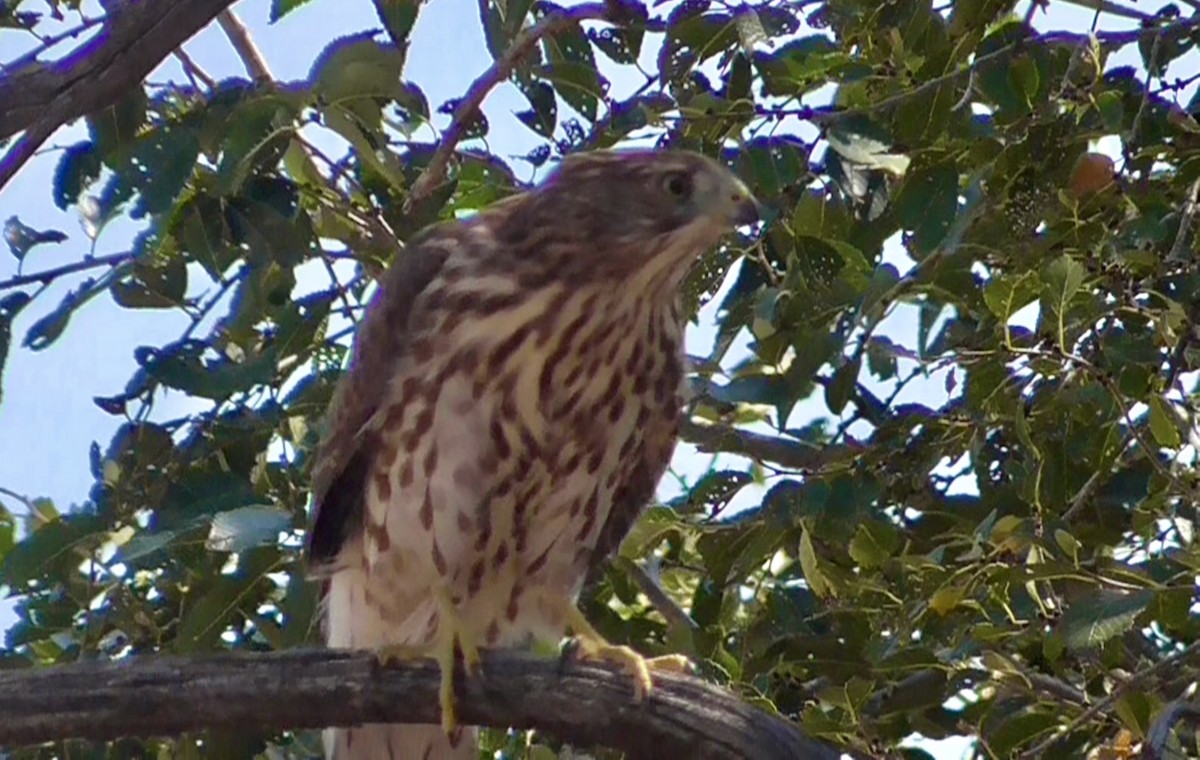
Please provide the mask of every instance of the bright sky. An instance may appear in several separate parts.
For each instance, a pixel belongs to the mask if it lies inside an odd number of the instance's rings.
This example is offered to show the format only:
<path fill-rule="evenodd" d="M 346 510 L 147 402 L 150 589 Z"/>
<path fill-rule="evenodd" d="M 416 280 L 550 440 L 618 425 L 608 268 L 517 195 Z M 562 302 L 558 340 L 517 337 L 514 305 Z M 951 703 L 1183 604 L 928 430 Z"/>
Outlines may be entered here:
<path fill-rule="evenodd" d="M 0 488 L 30 497 L 50 497 L 62 511 L 84 500 L 93 482 L 88 467 L 88 447 L 95 440 L 104 451 L 120 420 L 101 411 L 91 399 L 118 393 L 136 369 L 132 350 L 141 345 L 161 345 L 178 337 L 187 321 L 178 313 L 122 309 L 102 295 L 78 312 L 65 333 L 50 349 L 39 353 L 13 346 L 3 378 L 4 397 L 0 408 Z M 432 106 L 462 94 L 472 80 L 490 64 L 479 22 L 476 0 L 436 0 L 423 11 L 413 36 L 405 76 L 423 88 Z M 248 28 L 278 79 L 303 79 L 317 54 L 335 37 L 381 26 L 369 0 L 314 0 L 275 25 L 268 25 L 269 0 L 243 0 L 232 7 Z M 80 260 L 92 248 L 73 211 L 61 212 L 52 204 L 50 189 L 59 154 L 54 148 L 83 139 L 82 124 L 60 131 L 0 194 L 0 220 L 15 215 L 34 229 L 60 229 L 70 237 L 64 245 L 36 247 L 25 261 L 24 272 L 34 272 Z M 540 143 L 512 114 L 527 105 L 512 87 L 498 89 L 484 105 L 492 126 L 488 145 L 502 157 L 522 155 Z M 246 75 L 243 66 L 215 24 L 184 46 L 191 58 L 214 78 Z M 1092 12 L 1052 0 L 1049 17 L 1041 17 L 1039 27 L 1083 32 L 1091 26 Z M 98 255 L 124 251 L 138 228 L 121 219 L 102 232 L 93 252 Z M 16 339 L 80 280 L 76 278 L 59 284 L 18 319 L 13 333 Z M 911 345 L 916 311 L 897 313 L 884 333 Z M 0 47 L 6 60 L 28 47 L 26 36 L 0 29 Z M 907 392 L 937 404 L 944 392 L 940 375 Z M 966 741 L 956 740 L 925 746 L 941 758 L 965 757 Z M 605 67 L 619 97 L 640 83 L 636 76 Z M 179 66 L 172 58 L 150 77 L 155 82 L 182 77 Z M 683 471 L 701 472 L 708 461 L 684 451 L 678 461 Z M 163 418 L 186 408 L 180 395 L 156 406 L 156 417 Z M 688 343 L 696 353 L 706 353 L 711 330 L 695 330 Z M 16 273 L 16 261 L 0 250 L 0 282 Z M 11 606 L 0 600 L 0 631 L 12 622 Z M 896 245 L 887 254 L 904 271 L 909 263 Z M 801 407 L 799 415 L 825 414 L 820 403 Z M 100 14 L 96 0 L 85 0 L 87 15 Z M 1108 18 L 1102 28 L 1130 28 Z M 11 498 L 0 496 L 10 509 L 22 509 Z M 516 161 L 513 166 L 527 177 L 528 167 Z"/>

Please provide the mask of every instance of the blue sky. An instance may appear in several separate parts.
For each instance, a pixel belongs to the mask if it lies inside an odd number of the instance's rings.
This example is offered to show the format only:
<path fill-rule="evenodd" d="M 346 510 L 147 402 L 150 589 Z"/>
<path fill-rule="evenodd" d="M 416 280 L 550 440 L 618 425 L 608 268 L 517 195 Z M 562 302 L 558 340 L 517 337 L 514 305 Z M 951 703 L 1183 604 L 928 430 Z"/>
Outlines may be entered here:
<path fill-rule="evenodd" d="M 92 482 L 88 467 L 88 447 L 95 440 L 104 449 L 120 420 L 101 411 L 91 399 L 119 392 L 136 368 L 132 350 L 141 345 L 159 345 L 177 338 L 187 323 L 180 313 L 120 309 L 103 295 L 78 312 L 64 335 L 50 349 L 40 352 L 13 347 L 4 376 L 4 397 L 0 407 L 0 487 L 30 497 L 49 497 L 63 510 L 85 498 Z M 485 48 L 475 0 L 435 0 L 424 9 L 412 39 L 406 77 L 421 86 L 434 106 L 459 95 L 491 62 Z M 243 0 L 232 7 L 248 27 L 276 77 L 287 80 L 305 77 L 316 55 L 335 37 L 380 26 L 370 0 L 315 0 L 274 25 L 268 24 L 269 0 Z M 34 272 L 78 260 L 92 249 L 73 209 L 62 213 L 52 203 L 49 190 L 59 153 L 53 147 L 69 145 L 85 136 L 82 124 L 61 130 L 0 194 L 0 220 L 16 215 L 35 229 L 59 228 L 70 237 L 64 245 L 36 247 L 25 261 L 24 272 Z M 492 125 L 488 146 L 503 157 L 523 154 L 539 143 L 511 114 L 527 105 L 511 86 L 502 86 L 488 99 L 485 108 Z M 213 25 L 184 46 L 191 58 L 213 77 L 242 76 L 246 72 L 219 28 Z M 1082 32 L 1092 24 L 1090 11 L 1052 1 L 1049 17 L 1043 17 L 1038 27 Z M 18 337 L 80 280 L 76 278 L 58 284 L 17 320 L 13 337 Z M 93 252 L 99 255 L 125 251 L 137 227 L 121 219 L 102 232 Z M 906 343 L 912 343 L 914 315 L 899 312 L 886 332 Z M 24 35 L 0 30 L 0 46 L 6 60 L 29 46 Z M 181 77 L 179 65 L 171 59 L 150 77 L 155 82 Z M 614 94 L 627 93 L 640 79 L 627 72 L 614 76 Z M 17 262 L 0 250 L 0 282 L 15 274 Z M 910 392 L 922 395 L 944 393 L 940 377 Z M 685 452 L 680 463 L 684 469 L 701 468 L 707 463 Z M 962 741 L 944 746 L 938 757 L 960 757 Z M 0 601 L 0 631 L 12 621 L 11 611 Z M 707 330 L 698 330 L 689 342 L 703 352 Z M 893 245 L 888 256 L 903 266 L 905 257 Z M 90 0 L 83 5 L 90 16 L 99 14 L 98 3 Z M 1108 19 L 1105 28 L 1130 28 Z M 0 496 L 10 508 L 21 509 L 11 498 Z M 800 410 L 799 414 L 823 413 L 815 407 Z M 183 405 L 184 399 L 176 397 L 166 403 Z M 170 415 L 161 403 L 156 414 Z M 518 162 L 517 171 L 529 171 Z"/>

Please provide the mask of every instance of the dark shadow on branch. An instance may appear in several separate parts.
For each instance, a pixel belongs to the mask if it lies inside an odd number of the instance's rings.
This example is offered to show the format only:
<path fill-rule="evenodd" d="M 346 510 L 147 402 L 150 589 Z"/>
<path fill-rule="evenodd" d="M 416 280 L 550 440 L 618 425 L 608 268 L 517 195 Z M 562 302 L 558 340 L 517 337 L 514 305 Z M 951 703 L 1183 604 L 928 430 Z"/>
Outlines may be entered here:
<path fill-rule="evenodd" d="M 70 737 L 105 740 L 123 736 L 172 735 L 204 729 L 243 730 L 299 729 L 370 722 L 437 723 L 439 674 L 432 660 L 385 668 L 365 653 L 308 649 L 264 654 L 223 654 L 188 658 L 150 656 L 118 662 L 88 662 L 52 668 L 0 672 L 0 746 L 14 746 Z M 630 679 L 615 669 L 585 663 L 550 660 L 519 653 L 485 653 L 481 678 L 457 678 L 460 719 L 469 724 L 537 728 L 578 745 L 606 745 L 626 752 L 630 758 L 671 757 L 765 760 L 835 760 L 841 752 L 805 738 L 791 723 L 746 705 L 730 693 L 696 678 L 670 674 L 656 676 L 656 690 L 641 704 L 633 704 Z"/>

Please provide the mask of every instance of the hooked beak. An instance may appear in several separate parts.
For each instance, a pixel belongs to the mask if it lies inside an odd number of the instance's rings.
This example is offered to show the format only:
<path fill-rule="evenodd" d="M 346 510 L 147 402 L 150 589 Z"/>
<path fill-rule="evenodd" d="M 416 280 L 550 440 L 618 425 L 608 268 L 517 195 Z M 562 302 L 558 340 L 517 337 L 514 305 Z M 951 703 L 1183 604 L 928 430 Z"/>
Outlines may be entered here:
<path fill-rule="evenodd" d="M 730 222 L 736 226 L 752 225 L 760 221 L 761 215 L 758 203 L 748 188 L 740 179 L 734 178 L 733 187 L 730 193 Z"/>

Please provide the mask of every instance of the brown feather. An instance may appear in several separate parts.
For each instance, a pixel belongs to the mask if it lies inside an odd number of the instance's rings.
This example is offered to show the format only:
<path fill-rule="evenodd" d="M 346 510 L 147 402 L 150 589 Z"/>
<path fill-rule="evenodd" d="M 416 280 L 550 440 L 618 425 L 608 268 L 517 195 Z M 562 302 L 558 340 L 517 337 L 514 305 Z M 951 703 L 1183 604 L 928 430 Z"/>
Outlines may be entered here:
<path fill-rule="evenodd" d="M 364 484 L 369 470 L 372 442 L 363 430 L 383 398 L 397 362 L 403 355 L 414 301 L 433 282 L 449 255 L 454 227 L 436 227 L 412 242 L 387 271 L 366 312 L 355 339 L 350 364 L 337 387 L 325 419 L 327 427 L 315 455 L 312 478 L 314 519 L 308 542 L 310 570 L 316 572 L 335 561 L 347 538 L 362 527 Z"/>

